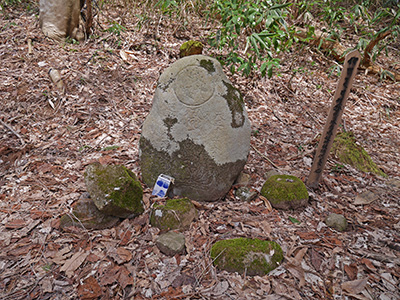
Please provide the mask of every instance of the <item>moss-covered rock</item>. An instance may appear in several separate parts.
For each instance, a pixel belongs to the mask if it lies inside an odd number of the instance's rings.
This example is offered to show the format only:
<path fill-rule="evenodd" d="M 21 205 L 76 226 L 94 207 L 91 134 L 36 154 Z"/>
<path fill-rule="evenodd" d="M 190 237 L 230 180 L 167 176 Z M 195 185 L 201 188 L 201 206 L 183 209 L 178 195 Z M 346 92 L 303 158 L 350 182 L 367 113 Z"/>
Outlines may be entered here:
<path fill-rule="evenodd" d="M 337 135 L 332 146 L 331 152 L 337 157 L 340 162 L 350 165 L 362 172 L 369 172 L 385 177 L 387 176 L 373 161 L 369 155 L 361 145 L 356 145 L 356 140 L 352 132 L 342 132 Z"/>
<path fill-rule="evenodd" d="M 143 191 L 140 183 L 136 178 L 135 174 L 122 165 L 111 165 L 105 166 L 98 163 L 94 163 L 87 166 L 84 174 L 85 178 L 85 183 L 88 191 L 96 206 L 102 213 L 122 218 L 132 217 L 141 214 L 144 210 L 142 201 L 143 195 Z"/>
<path fill-rule="evenodd" d="M 167 200 L 165 205 L 154 205 L 154 206 L 151 212 L 150 220 L 150 224 L 155 227 L 159 228 L 163 232 L 170 230 L 179 230 L 183 231 L 189 228 L 192 221 L 197 218 L 197 210 L 189 199 L 185 198 L 180 199 L 171 199 Z"/>
<path fill-rule="evenodd" d="M 92 229 L 98 230 L 112 227 L 112 226 L 116 225 L 120 218 L 108 215 L 107 215 L 98 210 L 87 192 L 80 197 L 80 198 L 73 206 L 72 215 L 63 215 L 60 220 L 60 227 L 63 228 L 74 226 L 80 227 L 82 226 L 89 230 Z"/>
<path fill-rule="evenodd" d="M 182 45 L 180 48 L 180 56 L 181 58 L 187 56 L 193 55 L 202 54 L 203 46 L 203 45 L 201 42 L 192 40 L 190 40 L 186 42 L 182 44 Z"/>
<path fill-rule="evenodd" d="M 306 205 L 309 197 L 307 189 L 304 183 L 298 178 L 294 176 L 288 175 L 273 175 L 266 180 L 261 190 L 261 195 L 267 198 L 270 202 L 273 207 L 279 209 L 296 209 L 302 207 Z"/>
<path fill-rule="evenodd" d="M 249 275 L 257 275 L 262 276 L 279 266 L 283 259 L 283 252 L 279 244 L 273 241 L 265 241 L 257 239 L 237 238 L 238 239 L 222 240 L 217 242 L 212 246 L 210 254 L 215 266 L 219 269 L 231 272 L 237 272 L 241 274 L 245 272 Z"/>

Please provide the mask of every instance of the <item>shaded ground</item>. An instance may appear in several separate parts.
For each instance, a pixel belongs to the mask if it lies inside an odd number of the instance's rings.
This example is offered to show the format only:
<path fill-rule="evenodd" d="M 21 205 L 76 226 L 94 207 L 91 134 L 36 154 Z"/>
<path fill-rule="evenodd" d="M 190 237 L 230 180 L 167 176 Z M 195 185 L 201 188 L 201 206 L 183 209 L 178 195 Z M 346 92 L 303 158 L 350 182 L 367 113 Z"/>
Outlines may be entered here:
<path fill-rule="evenodd" d="M 84 43 L 59 45 L 43 37 L 38 27 L 38 10 L 26 12 L 16 10 L 1 15 L 0 24 L 0 231 L 0 298 L 5 299 L 240 299 L 342 299 L 356 293 L 355 299 L 399 299 L 400 249 L 399 221 L 400 207 L 400 91 L 399 84 L 360 74 L 356 78 L 344 115 L 346 130 L 353 131 L 359 143 L 366 149 L 388 178 L 363 173 L 330 158 L 319 190 L 311 191 L 310 205 L 303 211 L 269 211 L 263 200 L 258 198 L 249 203 L 239 202 L 230 192 L 222 202 L 198 204 L 201 216 L 185 234 L 187 254 L 170 258 L 160 253 L 154 243 L 159 231 L 148 224 L 149 206 L 157 200 L 150 197 L 150 189 L 145 187 L 146 212 L 139 218 L 124 221 L 109 230 L 91 231 L 80 228 L 63 231 L 59 230 L 59 219 L 85 191 L 83 172 L 86 165 L 94 161 L 123 164 L 140 176 L 138 161 L 138 142 L 141 126 L 150 108 L 157 80 L 162 71 L 177 59 L 181 43 L 191 38 L 204 39 L 208 32 L 201 23 L 182 29 L 178 23 L 159 17 L 147 20 L 139 31 L 137 27 L 139 20 L 128 13 L 115 10 L 105 11 L 96 21 L 96 38 Z M 252 149 L 245 170 L 251 177 L 251 187 L 260 191 L 266 171 L 274 169 L 265 157 L 271 160 L 281 172 L 299 176 L 304 182 L 309 174 L 313 152 L 324 124 L 338 77 L 328 77 L 332 62 L 305 46 L 284 58 L 280 77 L 269 79 L 230 77 L 244 96 L 253 128 Z M 209 258 L 210 245 L 218 239 L 240 236 L 275 240 L 281 245 L 286 255 L 284 265 L 263 278 L 217 271 Z M 349 229 L 342 234 L 323 225 L 324 218 L 331 212 L 343 214 L 349 221 Z M 66 88 L 66 94 L 59 93 L 47 75 L 50 68 L 60 69 Z M 109 20 L 121 21 L 128 30 L 119 34 L 100 31 L 110 26 Z M 371 204 L 359 204 L 365 191 L 373 192 Z M 28 39 L 33 40 L 33 53 L 28 55 Z M 291 223 L 289 216 L 299 220 L 300 224 Z M 204 54 L 213 55 L 207 48 Z"/>

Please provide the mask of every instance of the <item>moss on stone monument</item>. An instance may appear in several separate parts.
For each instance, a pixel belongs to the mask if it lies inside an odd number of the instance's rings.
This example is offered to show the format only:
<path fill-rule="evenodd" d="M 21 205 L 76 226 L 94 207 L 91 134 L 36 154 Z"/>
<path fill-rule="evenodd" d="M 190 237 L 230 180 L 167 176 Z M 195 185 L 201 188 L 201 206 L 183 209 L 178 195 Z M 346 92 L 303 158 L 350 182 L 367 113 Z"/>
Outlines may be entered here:
<path fill-rule="evenodd" d="M 369 155 L 361 145 L 357 145 L 356 140 L 352 132 L 342 132 L 337 135 L 332 146 L 331 152 L 338 158 L 340 162 L 350 165 L 362 172 L 370 172 L 384 177 L 388 177 L 373 161 Z"/>
<path fill-rule="evenodd" d="M 309 197 L 307 189 L 303 182 L 298 178 L 294 176 L 288 175 L 275 175 L 268 178 L 265 182 L 261 190 L 261 195 L 265 197 L 269 200 L 271 204 L 274 208 L 285 209 L 295 209 L 306 205 Z"/>
<path fill-rule="evenodd" d="M 215 69 L 213 61 L 207 59 L 204 59 L 200 60 L 200 66 L 207 70 L 210 74 L 211 73 L 215 72 Z"/>
<path fill-rule="evenodd" d="M 168 195 L 171 198 L 175 196 L 186 197 L 193 200 L 202 201 L 214 201 L 225 196 L 231 186 L 240 172 L 244 166 L 247 160 L 242 160 L 221 165 L 217 165 L 207 152 L 203 145 L 197 145 L 192 140 L 188 139 L 179 142 L 179 149 L 170 155 L 166 151 L 158 150 L 152 146 L 151 142 L 142 136 L 139 141 L 139 146 L 141 150 L 140 160 L 140 164 L 142 172 L 142 177 L 147 186 L 153 187 L 159 174 L 163 174 L 171 176 L 175 179 L 174 183 Z M 221 189 L 220 186 L 226 186 L 226 190 Z M 193 164 L 197 161 L 201 161 L 201 164 Z"/>
<path fill-rule="evenodd" d="M 231 126 L 234 128 L 238 128 L 243 126 L 245 120 L 244 113 L 244 102 L 242 97 L 239 91 L 235 88 L 228 82 L 223 81 L 223 82 L 227 89 L 227 93 L 223 96 L 226 100 L 229 108 L 231 112 L 232 119 Z"/>
<path fill-rule="evenodd" d="M 249 275 L 257 275 L 262 276 L 279 266 L 283 259 L 283 252 L 279 244 L 273 241 L 265 241 L 257 239 L 237 238 L 238 239 L 223 240 L 216 242 L 211 249 L 210 254 L 215 266 L 219 269 L 231 272 L 237 272 L 241 274 L 245 272 Z"/>

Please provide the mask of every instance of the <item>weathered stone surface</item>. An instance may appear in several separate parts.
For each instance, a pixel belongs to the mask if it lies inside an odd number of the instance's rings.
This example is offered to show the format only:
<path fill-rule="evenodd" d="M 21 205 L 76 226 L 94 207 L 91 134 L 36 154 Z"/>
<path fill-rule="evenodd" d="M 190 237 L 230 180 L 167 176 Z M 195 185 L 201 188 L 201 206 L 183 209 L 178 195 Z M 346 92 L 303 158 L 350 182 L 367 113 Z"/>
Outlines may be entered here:
<path fill-rule="evenodd" d="M 332 213 L 328 215 L 325 220 L 326 225 L 337 230 L 341 232 L 346 230 L 348 225 L 348 223 L 346 219 L 343 215 Z"/>
<path fill-rule="evenodd" d="M 102 213 L 122 218 L 132 217 L 141 214 L 144 210 L 142 201 L 143 195 L 143 191 L 139 181 L 138 181 L 133 173 L 122 165 L 102 165 L 99 163 L 94 163 L 87 166 L 84 174 L 86 187 L 95 205 Z"/>
<path fill-rule="evenodd" d="M 270 202 L 273 207 L 279 209 L 296 209 L 305 206 L 308 202 L 309 195 L 306 187 L 302 181 L 298 178 L 294 176 L 288 175 L 273 175 L 266 180 L 261 190 L 261 195 L 267 198 Z"/>
<path fill-rule="evenodd" d="M 143 125 L 142 135 L 140 141 L 140 161 L 143 180 L 149 187 L 153 187 L 158 175 L 162 173 L 174 177 L 176 181 L 170 191 L 170 197 L 177 195 L 200 201 L 213 201 L 224 197 L 243 168 L 246 162 L 250 146 L 250 125 L 241 95 L 231 84 L 223 72 L 221 66 L 217 60 L 206 56 L 198 55 L 181 58 L 163 72 L 159 80 L 155 94 L 152 108 Z"/>
<path fill-rule="evenodd" d="M 150 220 L 151 225 L 158 228 L 162 231 L 175 230 L 187 230 L 190 226 L 193 220 L 197 218 L 197 210 L 189 199 L 173 199 L 167 200 L 165 206 L 161 205 L 154 205 L 151 213 Z"/>
<path fill-rule="evenodd" d="M 78 29 L 79 25 L 80 9 L 80 0 L 40 0 L 40 26 L 44 34 L 49 37 L 58 41 L 62 41 L 68 36 L 73 38 L 77 38 Z"/>
<path fill-rule="evenodd" d="M 237 238 L 238 239 L 222 240 L 217 242 L 212 246 L 210 254 L 215 266 L 220 269 L 230 272 L 237 272 L 240 274 L 246 273 L 248 275 L 256 275 L 263 276 L 279 266 L 283 259 L 283 252 L 279 244 L 273 241 L 265 241 L 257 239 Z"/>
<path fill-rule="evenodd" d="M 87 229 L 93 229 L 98 230 L 112 227 L 118 223 L 119 218 L 114 216 L 106 215 L 99 211 L 93 202 L 88 193 L 84 193 L 80 198 L 73 206 L 72 212 L 73 216 L 67 215 L 62 216 L 60 220 L 60 227 L 63 228 L 74 226 L 80 227 L 83 226 Z"/>
<path fill-rule="evenodd" d="M 185 238 L 183 234 L 172 231 L 168 232 L 160 235 L 156 240 L 156 244 L 160 251 L 165 254 L 171 256 L 173 256 L 177 254 L 181 254 L 184 252 L 185 248 Z"/>

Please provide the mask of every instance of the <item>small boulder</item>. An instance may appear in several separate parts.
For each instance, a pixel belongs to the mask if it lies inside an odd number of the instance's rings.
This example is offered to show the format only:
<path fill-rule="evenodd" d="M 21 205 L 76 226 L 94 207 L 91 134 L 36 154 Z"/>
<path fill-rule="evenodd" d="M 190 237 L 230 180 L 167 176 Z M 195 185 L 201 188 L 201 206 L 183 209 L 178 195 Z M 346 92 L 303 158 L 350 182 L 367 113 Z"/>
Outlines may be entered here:
<path fill-rule="evenodd" d="M 288 175 L 273 175 L 266 180 L 261 190 L 261 195 L 267 198 L 270 202 L 273 207 L 277 209 L 296 209 L 305 206 L 308 202 L 309 195 L 306 187 L 304 183 L 298 178 L 294 176 Z"/>
<path fill-rule="evenodd" d="M 181 254 L 184 252 L 185 246 L 185 238 L 183 234 L 172 231 L 168 232 L 160 235 L 156 240 L 156 244 L 160 251 L 165 254 L 171 256 L 173 256 L 177 254 Z"/>
<path fill-rule="evenodd" d="M 192 40 L 190 40 L 186 42 L 182 44 L 182 45 L 180 48 L 180 56 L 181 58 L 187 56 L 193 55 L 197 55 L 202 54 L 203 46 L 203 45 L 201 42 Z"/>
<path fill-rule="evenodd" d="M 92 230 L 90 229 L 99 230 L 109 228 L 117 224 L 119 218 L 117 217 L 106 215 L 99 211 L 95 205 L 90 197 L 89 193 L 84 193 L 76 203 L 74 203 L 72 212 L 73 216 L 67 215 L 63 215 L 60 220 L 60 227 L 63 228 L 74 226 L 81 227 L 82 225 L 87 229 Z"/>
<path fill-rule="evenodd" d="M 214 262 L 214 264 L 218 269 L 225 270 L 229 272 L 237 272 L 240 274 L 246 273 L 248 275 L 256 275 L 263 276 L 279 266 L 283 259 L 283 252 L 279 244 L 273 241 L 264 241 L 259 239 L 237 238 L 236 239 L 222 240 L 215 243 L 211 249 L 211 257 Z"/>
<path fill-rule="evenodd" d="M 186 230 L 189 228 L 192 221 L 197 218 L 197 210 L 189 199 L 184 198 L 182 199 L 171 199 L 167 200 L 165 205 L 154 205 L 151 213 L 150 220 L 151 225 L 158 228 L 162 231 L 175 230 L 175 229 L 181 231 Z"/>
<path fill-rule="evenodd" d="M 142 200 L 143 196 L 143 191 L 140 183 L 136 178 L 135 174 L 122 165 L 102 165 L 99 163 L 94 163 L 87 166 L 84 174 L 86 187 L 95 205 L 102 213 L 122 218 L 127 218 L 136 216 L 144 212 Z"/>
<path fill-rule="evenodd" d="M 346 230 L 348 225 L 348 223 L 346 219 L 343 215 L 334 213 L 332 213 L 328 215 L 325 220 L 326 225 L 337 230 L 337 231 L 342 232 Z"/>

